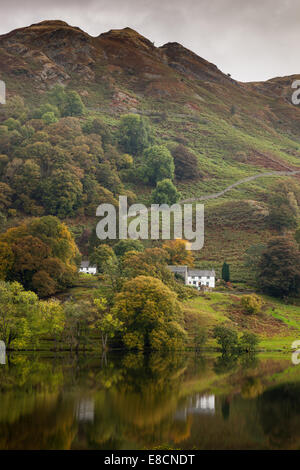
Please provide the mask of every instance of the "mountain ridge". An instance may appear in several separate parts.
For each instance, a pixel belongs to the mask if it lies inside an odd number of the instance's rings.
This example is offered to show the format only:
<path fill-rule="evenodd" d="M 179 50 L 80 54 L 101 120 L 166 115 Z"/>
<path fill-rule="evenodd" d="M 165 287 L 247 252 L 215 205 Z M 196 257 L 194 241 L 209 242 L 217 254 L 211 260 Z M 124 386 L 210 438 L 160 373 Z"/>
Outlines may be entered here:
<path fill-rule="evenodd" d="M 109 39 L 112 40 L 116 40 L 137 39 L 146 44 L 154 50 L 158 51 L 159 50 L 165 51 L 171 48 L 176 49 L 176 52 L 182 51 L 186 54 L 197 59 L 203 63 L 203 65 L 208 65 L 219 71 L 224 77 L 228 77 L 229 73 L 227 75 L 220 71 L 216 65 L 203 58 L 177 42 L 168 42 L 161 46 L 157 47 L 147 38 L 135 30 L 129 27 L 118 29 L 112 29 L 106 32 L 103 32 L 96 36 L 93 36 L 76 26 L 72 26 L 65 21 L 56 19 L 57 20 L 45 20 L 23 27 L 17 28 L 7 33 L 0 35 L 0 42 L 16 36 L 17 38 L 20 34 L 26 37 L 26 33 L 35 32 L 41 35 L 43 28 L 45 33 L 45 31 L 53 29 L 58 33 L 59 31 L 72 32 L 78 33 L 92 41 Z M 259 85 L 263 83 L 269 83 L 273 81 L 278 81 L 286 79 L 290 77 L 300 77 L 296 73 L 291 76 L 286 76 L 276 77 L 263 81 L 242 82 L 237 80 L 231 79 L 235 82 L 247 85 Z"/>

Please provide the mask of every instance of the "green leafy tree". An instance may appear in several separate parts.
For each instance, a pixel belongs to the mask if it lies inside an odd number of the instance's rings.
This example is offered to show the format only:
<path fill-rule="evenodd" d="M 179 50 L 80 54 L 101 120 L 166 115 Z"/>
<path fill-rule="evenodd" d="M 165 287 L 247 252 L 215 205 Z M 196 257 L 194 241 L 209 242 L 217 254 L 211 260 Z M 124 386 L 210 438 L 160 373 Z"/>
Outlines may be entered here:
<path fill-rule="evenodd" d="M 231 115 L 234 115 L 236 112 L 236 106 L 234 105 L 232 105 L 230 111 Z"/>
<path fill-rule="evenodd" d="M 230 269 L 229 265 L 225 262 L 224 261 L 222 268 L 222 278 L 225 282 L 229 282 L 230 280 Z"/>
<path fill-rule="evenodd" d="M 11 199 L 13 192 L 11 188 L 8 184 L 0 182 L 0 209 L 3 213 L 7 213 L 7 211 L 9 208 L 11 204 Z"/>
<path fill-rule="evenodd" d="M 180 195 L 175 186 L 170 179 L 165 179 L 158 182 L 155 189 L 152 193 L 152 194 L 151 198 L 153 203 L 158 204 L 166 204 L 171 205 L 176 203 L 179 199 Z"/>
<path fill-rule="evenodd" d="M 295 232 L 294 237 L 297 243 L 299 248 L 300 248 L 300 228 L 296 228 L 298 229 Z"/>
<path fill-rule="evenodd" d="M 108 145 L 112 144 L 113 138 L 112 134 L 109 128 L 101 119 L 97 117 L 89 116 L 84 122 L 82 125 L 83 132 L 87 134 L 97 134 L 101 136 L 101 139 L 105 150 Z"/>
<path fill-rule="evenodd" d="M 183 318 L 180 306 L 173 292 L 158 279 L 153 278 L 149 276 L 139 276 L 130 280 L 125 283 L 121 293 L 117 295 L 113 313 L 124 323 L 125 332 L 123 336 L 124 345 L 130 349 L 141 349 L 149 347 L 153 349 L 174 349 L 182 347 L 186 334 L 183 325 Z"/>
<path fill-rule="evenodd" d="M 61 169 L 54 171 L 50 178 L 43 181 L 42 190 L 42 201 L 49 214 L 63 218 L 73 215 L 80 205 L 83 191 L 83 186 L 77 175 L 72 172 Z"/>
<path fill-rule="evenodd" d="M 239 345 L 242 352 L 246 352 L 251 353 L 255 352 L 259 343 L 259 339 L 258 336 L 253 333 L 247 332 L 245 332 L 240 339 Z"/>
<path fill-rule="evenodd" d="M 121 259 L 116 256 L 113 256 L 107 261 L 103 267 L 103 272 L 102 276 L 103 280 L 102 290 L 103 294 L 107 301 L 108 307 L 110 307 L 114 304 L 117 293 L 119 293 L 122 288 L 124 281 L 123 263 L 122 263 Z"/>
<path fill-rule="evenodd" d="M 134 278 L 141 275 L 154 277 L 164 282 L 170 287 L 174 279 L 173 275 L 167 267 L 168 254 L 165 249 L 157 248 L 148 248 L 141 252 L 132 251 L 125 253 L 125 254 L 121 261 L 123 268 L 123 273 L 126 278 Z"/>
<path fill-rule="evenodd" d="M 42 118 L 46 125 L 58 122 L 58 118 L 55 116 L 54 112 L 47 112 L 43 114 L 42 117 Z"/>
<path fill-rule="evenodd" d="M 42 104 L 34 113 L 34 117 L 40 119 L 38 118 L 42 118 L 44 114 L 49 113 L 53 113 L 56 118 L 57 118 L 61 115 L 57 106 L 47 102 L 47 103 Z"/>
<path fill-rule="evenodd" d="M 49 301 L 39 301 L 39 315 L 41 319 L 41 323 L 37 328 L 35 334 L 36 337 L 42 336 L 53 339 L 55 344 L 55 349 L 57 349 L 58 341 L 61 340 L 65 325 L 65 313 L 62 305 L 57 299 L 53 299 Z"/>
<path fill-rule="evenodd" d="M 76 91 L 72 90 L 66 93 L 66 95 L 62 114 L 65 116 L 83 116 L 85 112 L 85 107 L 82 101 L 80 96 Z"/>
<path fill-rule="evenodd" d="M 152 138 L 150 127 L 148 121 L 143 117 L 139 115 L 135 114 L 129 114 L 122 116 L 119 126 L 119 142 L 121 147 L 125 152 L 135 156 L 137 155 L 141 155 L 144 150 L 151 145 L 153 139 Z"/>
<path fill-rule="evenodd" d="M 291 229 L 297 227 L 297 220 L 290 207 L 286 204 L 282 204 L 279 206 L 271 207 L 268 219 L 270 227 L 275 229 L 279 231 L 283 231 L 285 229 Z"/>
<path fill-rule="evenodd" d="M 25 121 L 28 115 L 28 109 L 24 102 L 23 98 L 17 95 L 14 95 L 7 100 L 5 107 L 5 116 L 8 118 L 12 118 L 17 119 L 21 122 Z"/>
<path fill-rule="evenodd" d="M 108 160 L 104 162 L 99 164 L 97 171 L 97 178 L 98 182 L 113 193 L 114 195 L 122 193 L 123 187 L 122 183 L 116 170 L 113 166 Z"/>
<path fill-rule="evenodd" d="M 94 299 L 95 313 L 93 317 L 92 328 L 99 332 L 100 332 L 101 338 L 102 350 L 104 351 L 107 349 L 108 341 L 114 338 L 115 334 L 122 329 L 123 324 L 112 312 L 107 309 L 107 303 L 106 299 L 102 297 Z"/>
<path fill-rule="evenodd" d="M 56 107 L 62 112 L 63 109 L 66 101 L 66 93 L 64 87 L 61 85 L 56 84 L 47 94 L 47 97 L 50 103 Z"/>
<path fill-rule="evenodd" d="M 221 347 L 223 353 L 231 353 L 236 351 L 238 347 L 238 337 L 237 332 L 233 330 L 224 326 L 216 326 L 213 331 L 213 334 L 217 341 L 217 342 Z"/>
<path fill-rule="evenodd" d="M 100 273 L 105 271 L 105 267 L 113 257 L 114 259 L 115 255 L 115 254 L 113 250 L 109 245 L 103 244 L 96 247 L 95 247 L 90 257 L 90 261 L 91 263 L 96 265 L 97 267 L 98 272 Z"/>
<path fill-rule="evenodd" d="M 294 202 L 291 197 L 284 188 L 278 188 L 277 194 L 270 199 L 269 210 L 269 214 L 268 219 L 270 227 L 279 231 L 282 232 L 287 229 L 292 229 L 297 227 L 297 210 L 294 206 Z"/>
<path fill-rule="evenodd" d="M 35 335 L 36 325 L 40 323 L 39 314 L 39 310 L 38 297 L 33 292 L 25 291 L 21 285 L 17 282 L 7 283 L 0 281 L 0 337 L 5 343 L 8 349 L 13 347 L 17 348 L 27 346 L 31 340 L 36 341 Z"/>
<path fill-rule="evenodd" d="M 6 279 L 9 272 L 12 268 L 14 261 L 14 255 L 12 250 L 8 243 L 2 242 L 0 240 L 0 261 L 1 259 L 0 268 L 0 280 L 4 280 Z"/>
<path fill-rule="evenodd" d="M 10 131 L 15 130 L 20 131 L 21 129 L 21 122 L 17 119 L 15 119 L 11 117 L 12 118 L 10 118 L 3 122 L 3 126 L 4 124 L 8 129 Z"/>
<path fill-rule="evenodd" d="M 300 285 L 300 256 L 298 247 L 294 240 L 283 237 L 275 237 L 269 241 L 266 249 L 263 253 L 260 261 L 258 279 L 259 285 L 263 292 L 278 297 L 284 297 L 298 292 Z"/>
<path fill-rule="evenodd" d="M 115 253 L 118 257 L 124 256 L 127 252 L 131 251 L 135 251 L 140 252 L 144 251 L 144 247 L 141 241 L 133 239 L 123 239 L 125 240 L 121 240 L 115 244 L 113 248 Z"/>
<path fill-rule="evenodd" d="M 171 154 L 167 148 L 162 145 L 155 145 L 145 150 L 143 157 L 143 172 L 144 180 L 150 184 L 155 185 L 159 181 L 166 179 L 174 180 L 174 163 L 173 158 Z"/>

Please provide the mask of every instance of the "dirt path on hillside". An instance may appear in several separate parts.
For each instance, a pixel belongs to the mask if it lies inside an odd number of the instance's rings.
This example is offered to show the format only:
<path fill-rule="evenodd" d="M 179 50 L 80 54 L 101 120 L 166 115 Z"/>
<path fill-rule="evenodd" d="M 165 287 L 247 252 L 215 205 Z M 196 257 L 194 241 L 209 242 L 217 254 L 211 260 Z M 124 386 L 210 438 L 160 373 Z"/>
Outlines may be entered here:
<path fill-rule="evenodd" d="M 197 197 L 181 200 L 177 203 L 180 204 L 191 203 L 199 201 L 202 201 L 219 198 L 229 191 L 240 185 L 253 180 L 264 177 L 277 176 L 292 176 L 298 174 L 300 174 L 300 170 L 288 170 L 284 171 L 273 171 L 261 173 L 244 178 L 230 185 L 223 190 L 219 192 Z M 150 207 L 143 210 L 139 211 L 140 214 L 146 214 L 150 211 L 154 211 L 158 210 L 160 211 L 162 209 L 153 209 Z M 123 217 L 125 218 L 128 216 L 126 215 Z"/>
<path fill-rule="evenodd" d="M 244 183 L 254 180 L 258 178 L 274 176 L 292 176 L 300 173 L 300 170 L 291 170 L 289 171 L 274 171 L 263 173 L 261 173 L 244 178 L 232 184 L 223 190 L 219 192 L 208 195 L 192 198 L 187 199 L 179 201 L 179 204 L 190 203 L 198 201 L 202 201 L 211 199 L 215 199 L 222 196 L 227 192 Z"/>

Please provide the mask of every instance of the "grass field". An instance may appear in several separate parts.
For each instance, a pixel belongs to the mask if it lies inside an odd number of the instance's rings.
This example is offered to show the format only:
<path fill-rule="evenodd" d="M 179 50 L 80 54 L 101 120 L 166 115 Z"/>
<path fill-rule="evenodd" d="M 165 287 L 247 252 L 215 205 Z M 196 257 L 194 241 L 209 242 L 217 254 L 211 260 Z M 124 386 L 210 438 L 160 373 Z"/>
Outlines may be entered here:
<path fill-rule="evenodd" d="M 256 315 L 246 315 L 242 310 L 240 303 L 242 295 L 231 293 L 225 293 L 213 292 L 200 295 L 184 304 L 186 327 L 189 333 L 190 344 L 193 344 L 193 338 L 196 326 L 201 326 L 208 332 L 208 339 L 206 346 L 210 348 L 217 346 L 215 339 L 211 336 L 214 326 L 222 324 L 237 331 L 239 335 L 247 331 L 257 334 L 260 339 L 259 350 L 266 351 L 291 351 L 291 346 L 292 342 L 300 338 L 300 306 L 288 305 L 279 300 L 265 296 L 261 296 L 263 302 L 263 306 L 260 313 Z"/>
<path fill-rule="evenodd" d="M 218 292 L 214 291 L 201 294 L 183 303 L 183 308 L 185 316 L 185 325 L 189 336 L 188 346 L 193 348 L 193 340 L 197 326 L 206 330 L 208 338 L 204 348 L 214 349 L 218 346 L 212 334 L 214 326 L 222 324 L 237 331 L 240 337 L 246 330 L 259 336 L 260 341 L 259 346 L 260 351 L 274 351 L 290 353 L 292 342 L 300 338 L 300 306 L 296 299 L 291 300 L 295 305 L 285 303 L 281 300 L 258 294 L 263 302 L 262 311 L 255 315 L 246 315 L 241 309 L 241 299 L 247 292 L 243 293 L 244 286 L 237 283 L 232 291 Z M 95 289 L 100 288 L 100 281 L 94 276 L 81 274 L 76 286 L 59 295 L 60 300 L 71 300 L 78 301 L 92 297 Z"/>

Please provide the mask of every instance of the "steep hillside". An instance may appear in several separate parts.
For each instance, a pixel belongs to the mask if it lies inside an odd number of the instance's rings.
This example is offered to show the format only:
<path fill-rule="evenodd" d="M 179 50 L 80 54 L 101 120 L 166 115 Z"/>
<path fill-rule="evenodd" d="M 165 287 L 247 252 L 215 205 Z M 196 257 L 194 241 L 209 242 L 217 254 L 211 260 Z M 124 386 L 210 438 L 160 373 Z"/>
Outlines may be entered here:
<path fill-rule="evenodd" d="M 286 160 L 297 166 L 299 156 L 297 138 L 300 127 L 300 114 L 298 108 L 289 103 L 289 85 L 296 77 L 277 78 L 264 83 L 243 84 L 222 73 L 217 67 L 176 43 L 169 43 L 161 47 L 155 47 L 153 43 L 128 27 L 122 30 L 112 30 L 93 38 L 78 28 L 72 27 L 61 21 L 45 21 L 26 28 L 18 29 L 0 37 L 1 78 L 7 82 L 8 96 L 18 92 L 32 101 L 40 101 L 45 91 L 57 83 L 77 89 L 90 109 L 111 114 L 116 114 L 131 111 L 152 115 L 158 112 L 170 113 L 169 119 L 158 130 L 163 138 L 170 126 L 171 137 L 177 137 L 181 134 L 200 150 L 205 151 L 202 140 L 205 139 L 209 158 L 218 158 L 218 145 L 222 146 L 225 156 L 230 151 L 232 159 L 236 150 L 248 150 L 247 163 L 267 167 L 275 166 L 270 157 L 274 156 L 276 163 Z M 261 140 L 273 142 L 268 150 Z M 200 141 L 191 138 L 195 132 L 199 135 Z M 226 144 L 226 136 L 231 140 Z"/>
<path fill-rule="evenodd" d="M 8 99 L 17 94 L 24 97 L 27 104 L 34 108 L 43 103 L 48 92 L 55 84 L 61 84 L 68 90 L 76 90 L 81 97 L 90 116 L 99 116 L 113 133 L 117 130 L 120 116 L 127 113 L 137 113 L 148 117 L 157 143 L 172 149 L 181 142 L 197 156 L 200 172 L 198 177 L 188 180 L 177 178 L 176 184 L 182 195 L 182 199 L 217 192 L 245 177 L 270 170 L 291 170 L 300 168 L 300 110 L 290 103 L 291 84 L 298 76 L 275 78 L 263 83 L 242 83 L 221 72 L 216 66 L 176 43 L 168 43 L 159 47 L 132 29 L 112 30 L 93 38 L 80 29 L 61 21 L 46 21 L 13 31 L 0 37 L 0 78 L 6 82 Z M 199 254 L 199 262 L 212 263 L 218 268 L 225 258 L 236 265 L 236 280 L 246 274 L 241 268 L 244 252 L 250 245 L 263 241 L 273 233 L 263 222 L 258 223 L 250 210 L 258 207 L 266 217 L 268 210 L 268 198 L 277 191 L 279 181 L 276 177 L 258 179 L 235 188 L 217 201 L 207 203 L 206 247 Z M 135 192 L 141 201 L 148 203 L 151 189 L 143 184 L 123 180 L 124 187 Z M 281 177 L 292 189 L 296 202 L 300 205 L 299 176 Z M 78 224 L 80 211 L 69 219 L 70 224 Z M 81 158 L 72 150 L 72 165 Z M 88 153 L 93 154 L 91 139 L 83 143 L 89 146 Z M 57 130 L 53 124 L 49 129 L 53 139 Z M 81 179 L 82 166 L 76 170 L 76 178 Z M 0 148 L 0 154 L 6 154 L 6 148 Z M 5 106 L 0 110 L 5 120 Z M 83 224 L 92 222 L 88 219 Z"/>

